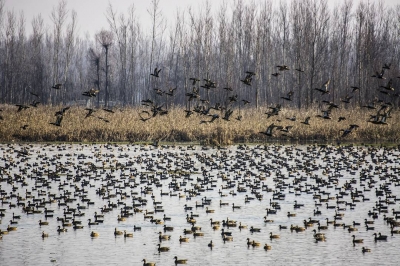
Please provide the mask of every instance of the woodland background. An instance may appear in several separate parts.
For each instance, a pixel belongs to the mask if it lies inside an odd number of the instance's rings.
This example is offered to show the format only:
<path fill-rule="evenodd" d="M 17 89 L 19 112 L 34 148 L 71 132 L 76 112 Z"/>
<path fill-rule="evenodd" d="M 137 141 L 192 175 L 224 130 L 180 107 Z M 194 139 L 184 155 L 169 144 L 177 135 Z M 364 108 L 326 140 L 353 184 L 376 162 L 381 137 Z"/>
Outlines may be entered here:
<path fill-rule="evenodd" d="M 398 93 L 384 94 L 379 93 L 379 87 L 392 77 L 395 90 L 399 86 L 400 30 L 400 6 L 389 8 L 379 1 L 363 1 L 356 5 L 352 1 L 346 0 L 336 7 L 330 7 L 327 0 L 257 1 L 247 4 L 240 0 L 228 1 L 211 12 L 211 2 L 205 2 L 200 9 L 189 9 L 177 12 L 174 18 L 165 18 L 159 7 L 159 0 L 153 0 L 149 5 L 149 15 L 152 19 L 152 31 L 145 31 L 138 21 L 134 6 L 130 7 L 125 13 L 116 13 L 111 4 L 107 10 L 105 18 L 109 23 L 109 29 L 101 29 L 92 37 L 81 37 L 77 30 L 77 13 L 68 9 L 67 1 L 58 1 L 51 14 L 52 25 L 45 25 L 42 16 L 47 14 L 38 14 L 33 21 L 25 21 L 24 14 L 4 9 L 4 1 L 0 1 L 0 103 L 20 104 L 32 102 L 35 98 L 32 93 L 39 95 L 42 104 L 57 105 L 79 103 L 88 99 L 81 93 L 92 88 L 100 90 L 93 103 L 105 105 L 136 106 L 141 104 L 141 100 L 149 98 L 161 101 L 155 93 L 155 87 L 164 90 L 177 87 L 175 96 L 169 100 L 171 104 L 184 106 L 187 102 L 185 93 L 192 90 L 191 77 L 202 79 L 208 78 L 217 83 L 217 88 L 200 91 L 202 97 L 214 102 L 224 101 L 227 92 L 222 87 L 231 87 L 240 98 L 252 101 L 248 106 L 258 107 L 281 102 L 280 97 L 294 90 L 293 101 L 285 105 L 294 108 L 308 108 L 321 99 L 320 93 L 314 90 L 330 79 L 329 94 L 323 99 L 336 102 L 352 92 L 351 86 L 360 87 L 348 108 L 364 105 L 379 98 L 398 107 Z M 245 71 L 252 71 L 256 73 L 251 86 L 245 85 L 239 80 L 245 78 Z M 385 63 L 391 66 L 385 73 L 386 81 L 370 77 L 380 71 Z M 280 76 L 275 77 L 270 74 L 278 72 L 276 65 L 288 65 L 291 71 L 282 71 Z M 149 76 L 156 67 L 161 70 L 159 79 Z M 53 90 L 52 86 L 58 83 L 62 84 L 61 90 Z M 294 68 L 301 68 L 305 72 L 297 72 Z M 32 33 L 27 35 L 29 26 Z"/>

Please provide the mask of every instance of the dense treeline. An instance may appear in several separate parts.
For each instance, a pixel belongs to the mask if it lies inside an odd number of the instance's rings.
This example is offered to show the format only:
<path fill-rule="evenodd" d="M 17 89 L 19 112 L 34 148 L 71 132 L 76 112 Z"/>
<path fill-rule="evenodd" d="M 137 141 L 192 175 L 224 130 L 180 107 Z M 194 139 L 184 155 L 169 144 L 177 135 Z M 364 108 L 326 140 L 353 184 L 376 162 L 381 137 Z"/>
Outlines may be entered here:
<path fill-rule="evenodd" d="M 205 1 L 200 9 L 187 9 L 176 13 L 176 17 L 165 19 L 159 7 L 159 0 L 153 0 L 149 8 L 152 24 L 150 32 L 144 30 L 138 21 L 134 7 L 127 9 L 126 13 L 117 14 L 111 5 L 107 8 L 105 18 L 109 23 L 109 29 L 99 29 L 94 38 L 82 38 L 77 31 L 77 13 L 69 9 L 65 0 L 56 4 L 51 14 L 52 26 L 45 25 L 42 16 L 47 14 L 39 14 L 30 22 L 26 22 L 22 13 L 4 9 L 4 1 L 0 1 L 0 103 L 27 104 L 35 100 L 48 104 L 70 104 L 75 101 L 89 99 L 81 94 L 92 88 L 100 92 L 92 99 L 106 103 L 117 102 L 122 105 L 139 105 L 144 98 L 164 102 L 167 96 L 159 96 L 154 89 L 158 88 L 164 91 L 177 87 L 176 93 L 167 100 L 178 105 L 185 105 L 187 100 L 186 93 L 192 91 L 192 84 L 189 78 L 210 79 L 217 84 L 216 88 L 200 90 L 201 98 L 210 100 L 210 104 L 225 101 L 227 93 L 238 94 L 238 98 L 250 100 L 252 106 L 271 105 L 284 101 L 280 98 L 293 90 L 293 101 L 289 102 L 289 107 L 306 108 L 321 100 L 338 102 L 347 95 L 353 96 L 349 106 L 366 105 L 377 99 L 397 105 L 397 88 L 400 82 L 399 60 L 400 56 L 400 6 L 390 8 L 377 1 L 363 1 L 356 5 L 350 0 L 342 1 L 340 5 L 331 8 L 326 0 L 258 1 L 250 3 L 238 0 L 216 7 Z M 241 82 L 248 70 L 256 73 L 250 87 Z M 322 87 L 330 79 L 329 94 L 323 95 L 314 89 Z M 385 64 L 384 80 L 370 77 L 381 71 Z M 150 76 L 156 66 L 161 71 L 158 79 Z M 381 90 L 392 77 L 392 90 Z M 287 65 L 291 70 L 279 71 L 276 65 Z M 53 84 L 62 84 L 61 89 L 52 89 Z M 32 27 L 31 34 L 26 34 L 28 27 Z M 232 92 L 221 88 L 232 87 Z M 352 86 L 361 88 L 353 92 Z M 280 73 L 276 78 L 272 73 Z"/>

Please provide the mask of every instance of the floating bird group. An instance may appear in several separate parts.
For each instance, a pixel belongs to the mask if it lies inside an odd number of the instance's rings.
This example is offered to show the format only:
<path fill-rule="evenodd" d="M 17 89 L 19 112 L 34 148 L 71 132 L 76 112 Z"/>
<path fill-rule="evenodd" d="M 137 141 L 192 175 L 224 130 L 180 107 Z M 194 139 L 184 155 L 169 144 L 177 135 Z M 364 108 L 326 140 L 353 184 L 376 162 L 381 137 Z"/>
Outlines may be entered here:
<path fill-rule="evenodd" d="M 38 237 L 45 239 L 53 237 L 58 234 L 69 234 L 74 229 L 76 235 L 86 234 L 94 239 L 110 236 L 135 241 L 137 234 L 143 235 L 158 229 L 158 235 L 151 237 L 157 244 L 151 248 L 156 252 L 176 254 L 175 263 L 182 264 L 186 259 L 178 258 L 179 248 L 164 245 L 173 239 L 185 246 L 207 237 L 204 246 L 211 251 L 222 245 L 229 245 L 233 242 L 237 245 L 256 249 L 262 246 L 269 251 L 276 241 L 291 243 L 291 232 L 308 235 L 311 241 L 328 242 L 343 229 L 350 234 L 344 239 L 356 247 L 360 245 L 376 243 L 376 248 L 385 247 L 386 243 L 399 241 L 400 213 L 398 198 L 400 182 L 396 161 L 400 153 L 397 147 L 386 148 L 320 145 L 301 146 L 257 145 L 252 146 L 240 145 L 227 149 L 204 150 L 201 146 L 162 146 L 158 148 L 140 145 L 88 145 L 83 152 L 73 155 L 69 152 L 81 146 L 72 144 L 52 145 L 54 160 L 48 156 L 49 149 L 35 145 L 1 144 L 2 204 L 9 208 L 0 210 L 3 222 L 3 241 L 7 241 L 7 234 L 19 234 L 18 225 L 28 216 L 34 217 L 40 230 Z M 259 204 L 263 211 L 250 214 L 255 217 L 249 220 L 244 214 Z M 166 199 L 182 209 L 173 211 L 163 204 Z M 360 247 L 361 252 L 373 252 L 368 247 Z M 88 197 L 90 191 L 95 192 L 96 198 Z M 220 220 L 222 211 L 229 215 Z M 358 126 L 352 125 L 349 130 L 355 130 Z M 116 154 L 119 160 L 113 159 L 112 154 Z M 370 203 L 370 198 L 377 202 Z"/>

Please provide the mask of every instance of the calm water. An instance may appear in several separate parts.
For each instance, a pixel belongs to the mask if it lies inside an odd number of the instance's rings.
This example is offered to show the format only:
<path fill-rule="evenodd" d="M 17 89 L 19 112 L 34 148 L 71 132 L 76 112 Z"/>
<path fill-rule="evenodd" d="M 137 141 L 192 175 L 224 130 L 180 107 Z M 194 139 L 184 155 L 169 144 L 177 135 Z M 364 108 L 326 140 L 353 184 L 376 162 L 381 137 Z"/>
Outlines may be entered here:
<path fill-rule="evenodd" d="M 0 265 L 142 265 L 144 258 L 159 265 L 174 265 L 174 256 L 187 260 L 189 265 L 303 265 L 398 265 L 400 235 L 392 234 L 384 215 L 394 217 L 392 210 L 400 211 L 395 196 L 399 195 L 398 169 L 399 151 L 361 147 L 326 148 L 317 146 L 232 146 L 225 150 L 210 149 L 206 150 L 199 146 L 173 146 L 156 148 L 148 146 L 118 145 L 3 145 L 0 151 L 2 206 L 4 210 L 0 226 L 2 231 L 7 231 L 7 225 L 16 226 L 17 230 L 4 234 L 0 244 Z M 289 229 L 280 230 L 279 226 L 304 226 L 303 220 L 319 220 L 322 226 L 334 220 L 336 211 L 344 216 L 336 222 L 350 225 L 355 221 L 361 223 L 354 232 L 330 224 L 327 230 L 321 230 L 326 236 L 326 241 L 315 242 L 313 229 L 319 230 L 317 223 L 298 233 Z M 56 217 L 62 218 L 67 208 L 77 208 L 78 204 L 87 208 L 81 210 L 84 216 L 76 216 L 75 220 L 82 222 L 83 230 L 67 226 L 68 232 L 58 233 L 57 228 L 63 224 Z M 199 216 L 194 218 L 204 236 L 187 235 L 189 242 L 179 243 L 184 229 L 190 230 L 192 226 L 185 218 L 192 213 Z M 159 243 L 158 232 L 163 232 L 164 223 L 174 229 L 167 233 L 171 238 L 160 245 L 170 247 L 170 251 L 159 253 L 157 249 Z M 211 218 L 215 221 L 234 220 L 249 228 L 222 227 L 214 231 L 210 223 Z M 88 219 L 94 220 L 95 212 L 104 215 L 104 222 L 88 227 Z M 152 218 L 163 220 L 163 224 L 157 224 L 143 217 L 146 210 L 154 213 Z M 232 232 L 233 241 L 223 242 L 220 229 Z M 115 228 L 132 233 L 134 237 L 114 236 Z M 23 211 L 23 204 L 30 203 L 35 205 L 36 214 Z M 263 222 L 267 212 L 266 208 L 275 209 L 278 205 L 271 205 L 271 200 L 281 207 L 266 217 L 273 222 Z M 374 220 L 374 230 L 366 230 L 363 219 Z M 374 232 L 389 236 L 386 241 L 374 241 Z M 125 221 L 117 221 L 125 205 L 129 214 Z M 247 238 L 261 243 L 259 247 L 247 246 Z M 53 217 L 45 218 L 44 207 L 54 211 Z M 365 242 L 353 245 L 352 234 Z M 319 215 L 314 215 L 315 203 L 321 203 Z M 206 198 L 211 204 L 196 208 Z M 270 239 L 270 232 L 280 235 L 279 239 Z M 261 232 L 250 232 L 250 226 L 260 228 Z M 371 253 L 362 253 L 362 247 L 370 247 Z M 39 220 L 48 221 L 49 225 L 39 226 Z M 91 231 L 99 232 L 99 236 L 94 238 L 90 236 Z M 258 195 L 263 198 L 246 201 L 246 196 L 254 198 Z M 273 247 L 266 252 L 263 247 L 266 243 Z M 377 218 L 368 215 L 368 211 L 377 213 Z M 215 246 L 211 249 L 207 246 L 211 239 Z M 305 206 L 294 208 L 295 201 Z M 287 212 L 295 213 L 296 217 L 288 217 Z M 242 208 L 233 210 L 232 203 Z M 185 211 L 184 204 L 194 209 Z M 328 209 L 327 204 L 341 209 Z M 172 219 L 164 222 L 164 214 Z M 134 226 L 141 227 L 141 231 L 134 231 Z M 50 236 L 41 238 L 43 231 Z M 206 213 L 207 207 L 215 213 Z M 19 223 L 10 225 L 10 219 Z M 104 206 L 111 210 L 102 212 Z M 67 214 L 71 224 L 72 214 Z M 383 191 L 379 197 L 375 191 Z M 21 218 L 13 220 L 13 214 Z M 220 206 L 220 201 L 229 205 Z M 103 194 L 97 193 L 103 187 Z"/>

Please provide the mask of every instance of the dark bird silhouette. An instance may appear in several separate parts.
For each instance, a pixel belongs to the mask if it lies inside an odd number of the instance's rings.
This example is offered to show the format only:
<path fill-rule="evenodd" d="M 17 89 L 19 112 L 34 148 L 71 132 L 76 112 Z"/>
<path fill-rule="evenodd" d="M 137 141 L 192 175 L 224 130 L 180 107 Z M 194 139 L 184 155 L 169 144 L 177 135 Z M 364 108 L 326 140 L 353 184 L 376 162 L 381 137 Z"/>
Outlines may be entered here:
<path fill-rule="evenodd" d="M 85 91 L 81 94 L 84 96 L 91 97 L 96 97 L 96 96 L 99 91 L 100 90 L 96 90 L 92 88 L 93 89 L 87 90 L 89 91 Z"/>
<path fill-rule="evenodd" d="M 311 125 L 309 123 L 310 117 L 307 117 L 306 116 L 305 121 L 300 122 L 306 125 Z"/>
<path fill-rule="evenodd" d="M 231 109 L 230 109 L 226 110 L 226 111 L 224 115 L 223 119 L 227 121 L 231 121 L 229 119 L 233 112 Z"/>
<path fill-rule="evenodd" d="M 23 110 L 25 110 L 29 108 L 29 106 L 21 104 L 16 104 L 16 105 L 18 108 L 17 112 L 19 112 Z"/>
<path fill-rule="evenodd" d="M 185 118 L 189 118 L 193 113 L 193 111 L 191 110 L 184 110 L 186 113 Z"/>
<path fill-rule="evenodd" d="M 267 118 L 271 117 L 272 116 L 278 115 L 281 109 L 281 105 L 279 104 L 278 104 L 274 107 L 268 107 L 272 110 L 271 111 L 264 114 L 267 114 Z"/>
<path fill-rule="evenodd" d="M 197 82 L 201 81 L 199 80 L 201 79 L 194 78 L 190 78 L 191 81 L 192 79 L 192 85 L 195 86 Z"/>
<path fill-rule="evenodd" d="M 265 131 L 261 132 L 258 133 L 263 134 L 267 136 L 272 136 L 273 129 L 277 127 L 276 125 L 272 124 L 270 125 L 269 125 Z"/>
<path fill-rule="evenodd" d="M 381 68 L 386 69 L 390 70 L 391 63 L 387 64 L 385 63 L 383 67 Z"/>
<path fill-rule="evenodd" d="M 50 124 L 60 127 L 61 125 L 61 123 L 63 119 L 63 115 L 57 115 L 56 121 L 54 122 L 50 122 Z"/>
<path fill-rule="evenodd" d="M 41 102 L 34 100 L 30 105 L 33 107 L 37 107 L 38 105 L 38 104 L 42 103 Z"/>
<path fill-rule="evenodd" d="M 148 111 L 141 111 L 143 112 L 139 113 L 140 120 L 143 122 L 144 122 L 150 119 L 151 117 L 152 119 L 152 117 Z M 147 117 L 144 117 L 143 118 L 142 113 L 147 115 Z"/>
<path fill-rule="evenodd" d="M 282 97 L 281 98 L 288 101 L 292 101 L 292 96 L 294 92 L 293 91 L 289 91 L 291 92 L 287 93 L 287 95 Z"/>
<path fill-rule="evenodd" d="M 281 71 L 290 70 L 288 66 L 284 65 L 279 65 L 275 67 L 278 67 L 278 70 Z"/>
<path fill-rule="evenodd" d="M 228 97 L 229 101 L 229 103 L 236 102 L 238 97 L 237 93 L 236 95 L 231 95 L 233 96 Z"/>
<path fill-rule="evenodd" d="M 210 115 L 212 114 L 208 115 L 212 117 L 210 121 L 208 122 L 210 123 L 212 123 L 217 119 L 221 117 L 217 114 Z"/>
<path fill-rule="evenodd" d="M 30 94 L 38 98 L 39 98 L 39 95 L 38 94 L 33 92 L 29 92 Z"/>
<path fill-rule="evenodd" d="M 291 121 L 296 121 L 296 116 L 292 116 L 294 117 L 287 117 L 286 119 L 290 120 Z"/>
<path fill-rule="evenodd" d="M 216 84 L 217 86 L 216 82 L 214 82 L 209 79 L 202 79 L 206 82 L 205 85 L 204 85 L 200 87 L 208 89 L 212 88 L 216 88 Z"/>
<path fill-rule="evenodd" d="M 379 73 L 377 70 L 376 74 L 375 74 L 370 77 L 375 77 L 379 79 L 385 79 L 384 75 L 385 69 L 382 68 L 381 72 Z"/>
<path fill-rule="evenodd" d="M 85 119 L 91 116 L 92 116 L 92 114 L 97 110 L 95 110 L 91 108 L 85 108 L 86 111 L 88 111 L 85 117 Z"/>
<path fill-rule="evenodd" d="M 162 69 L 158 69 L 157 66 L 154 70 L 154 72 L 150 74 L 150 75 L 158 78 L 159 76 L 159 74 L 161 70 Z"/>
<path fill-rule="evenodd" d="M 242 98 L 243 105 L 246 105 L 250 103 L 250 101 L 243 99 Z"/>
<path fill-rule="evenodd" d="M 387 121 L 387 115 L 375 115 L 377 116 L 372 116 L 370 120 L 367 122 L 370 122 L 374 124 L 385 125 L 387 125 L 386 119 Z"/>
<path fill-rule="evenodd" d="M 209 121 L 203 120 L 200 122 L 201 124 L 204 123 L 213 123 L 215 120 L 220 118 L 221 117 L 217 114 L 208 114 L 208 116 L 211 116 L 211 120 Z"/>
<path fill-rule="evenodd" d="M 386 235 L 382 235 L 379 231 L 379 234 L 375 233 L 373 234 L 374 236 L 374 240 L 377 241 L 383 241 L 381 240 L 385 241 L 387 240 L 387 236 Z"/>
<path fill-rule="evenodd" d="M 201 99 L 199 100 L 203 103 L 201 104 L 209 104 L 209 100 L 205 99 Z"/>
<path fill-rule="evenodd" d="M 242 82 L 246 85 L 251 86 L 252 76 L 253 75 L 248 74 L 243 80 L 239 80 Z"/>
<path fill-rule="evenodd" d="M 351 86 L 353 94 L 356 90 L 357 91 L 361 89 L 360 88 L 356 86 Z"/>
<path fill-rule="evenodd" d="M 381 86 L 379 87 L 383 88 L 387 90 L 394 91 L 394 89 L 392 85 L 392 79 L 390 79 L 387 84 L 386 86 Z"/>
<path fill-rule="evenodd" d="M 194 107 L 193 110 L 193 111 L 202 115 L 208 115 L 211 108 L 211 107 L 206 108 L 205 106 L 198 105 Z"/>
<path fill-rule="evenodd" d="M 27 124 L 25 124 L 20 127 L 22 130 L 26 130 L 27 129 L 29 125 Z"/>
<path fill-rule="evenodd" d="M 343 129 L 339 131 L 343 131 L 342 135 L 341 136 L 341 137 L 345 137 L 350 134 L 353 130 L 358 128 L 359 126 L 355 124 L 352 124 L 349 126 L 350 127 L 344 130 Z"/>
<path fill-rule="evenodd" d="M 193 87 L 192 92 L 189 92 L 185 94 L 185 95 L 189 97 L 188 101 L 192 101 L 194 99 L 200 98 L 199 92 L 198 89 L 199 88 Z"/>
<path fill-rule="evenodd" d="M 330 114 L 330 112 L 328 111 L 323 111 L 323 115 L 318 115 L 315 117 L 319 117 L 325 119 L 331 119 Z"/>
<path fill-rule="evenodd" d="M 393 108 L 393 105 L 389 102 L 387 103 L 381 104 L 380 108 L 377 113 L 379 115 L 386 115 L 389 119 L 390 115 L 390 114 Z"/>
<path fill-rule="evenodd" d="M 322 95 L 330 93 L 329 92 L 328 88 L 330 81 L 330 79 L 328 79 L 321 88 L 316 88 L 314 89 L 322 93 Z"/>
<path fill-rule="evenodd" d="M 256 75 L 256 73 L 251 71 L 246 71 L 245 73 L 249 75 L 254 76 Z"/>
<path fill-rule="evenodd" d="M 361 107 L 364 107 L 368 109 L 376 109 L 376 101 L 374 100 L 373 102 L 366 104 L 368 105 L 364 105 Z"/>
<path fill-rule="evenodd" d="M 53 85 L 52 88 L 55 89 L 61 89 L 62 84 L 58 84 L 60 83 Z"/>
<path fill-rule="evenodd" d="M 160 89 L 156 88 L 154 88 L 154 92 L 155 91 L 157 95 L 163 95 L 164 93 L 165 92 Z"/>
<path fill-rule="evenodd" d="M 55 111 L 55 116 L 63 116 L 64 115 L 66 111 L 70 109 L 69 105 L 68 107 L 66 107 L 56 112 Z"/>
<path fill-rule="evenodd" d="M 172 88 L 167 91 L 169 92 L 164 92 L 165 94 L 172 97 L 173 95 L 174 97 L 174 92 L 175 92 L 177 88 L 175 87 L 176 88 Z"/>
<path fill-rule="evenodd" d="M 103 108 L 103 110 L 109 113 L 115 113 L 114 110 L 107 108 Z"/>
<path fill-rule="evenodd" d="M 142 105 L 149 106 L 155 105 L 154 104 L 154 102 L 152 100 L 148 99 L 140 101 L 142 102 Z"/>
<path fill-rule="evenodd" d="M 221 104 L 218 102 L 216 103 L 214 104 L 216 105 L 209 107 L 212 109 L 217 110 L 221 110 L 222 108 Z"/>
<path fill-rule="evenodd" d="M 338 122 L 340 122 L 346 120 L 346 118 L 341 116 L 341 117 L 338 118 Z"/>
<path fill-rule="evenodd" d="M 288 133 L 291 128 L 293 128 L 293 126 L 285 126 L 285 127 L 280 129 L 280 131 Z"/>
<path fill-rule="evenodd" d="M 270 75 L 277 77 L 281 74 L 277 72 Z"/>
<path fill-rule="evenodd" d="M 350 103 L 350 99 L 354 98 L 353 97 L 353 96 L 346 95 L 344 99 L 341 99 L 341 102 L 348 103 Z"/>
<path fill-rule="evenodd" d="M 303 72 L 305 71 L 300 68 L 296 68 L 295 70 L 302 73 Z"/>
<path fill-rule="evenodd" d="M 107 119 L 102 117 L 101 117 L 98 116 L 97 118 L 107 123 L 111 122 Z"/>
<path fill-rule="evenodd" d="M 324 100 L 322 102 L 328 105 L 328 110 L 332 110 L 334 108 L 339 108 L 339 106 L 333 102 Z"/>
<path fill-rule="evenodd" d="M 151 109 L 152 113 L 152 117 L 154 117 L 158 115 L 163 116 L 161 115 L 165 115 L 169 112 L 166 110 L 161 108 L 164 106 L 162 105 L 159 106 L 153 105 Z"/>

